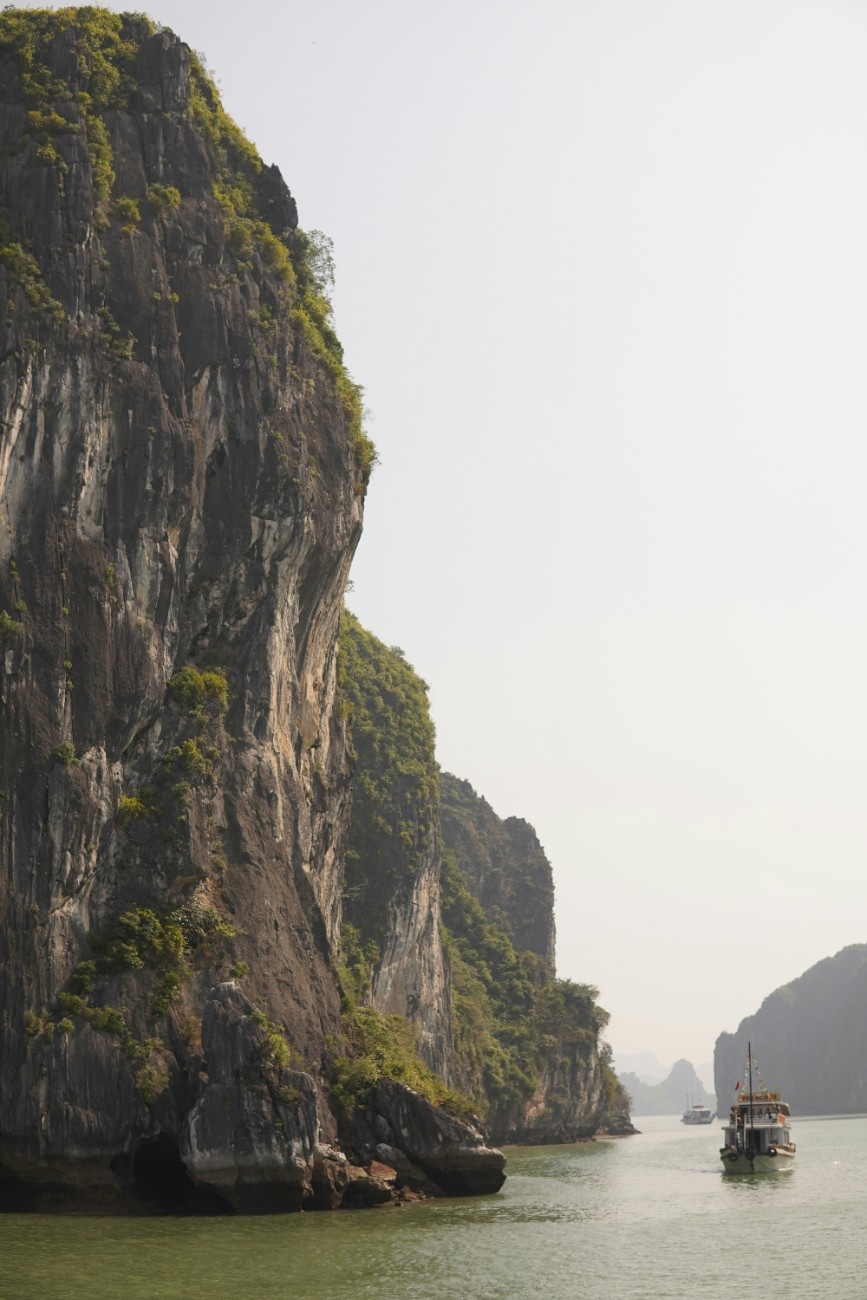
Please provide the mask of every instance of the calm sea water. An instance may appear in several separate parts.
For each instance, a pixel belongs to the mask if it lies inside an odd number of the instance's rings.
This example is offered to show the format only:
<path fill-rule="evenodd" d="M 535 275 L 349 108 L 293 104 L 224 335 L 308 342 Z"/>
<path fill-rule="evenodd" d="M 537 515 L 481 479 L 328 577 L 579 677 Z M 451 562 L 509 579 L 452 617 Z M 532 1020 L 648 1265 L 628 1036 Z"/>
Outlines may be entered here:
<path fill-rule="evenodd" d="M 867 1289 L 867 1117 L 807 1118 L 794 1123 L 798 1167 L 780 1175 L 726 1178 L 717 1157 L 721 1128 L 686 1129 L 674 1116 L 640 1119 L 641 1137 L 568 1147 L 509 1150 L 508 1181 L 498 1196 L 390 1209 L 251 1219 L 139 1219 L 0 1216 L 0 1296 L 5 1300 L 130 1300 L 183 1297 L 187 1300 L 310 1300 L 495 1298 L 565 1300 L 696 1298 L 864 1300 Z"/>

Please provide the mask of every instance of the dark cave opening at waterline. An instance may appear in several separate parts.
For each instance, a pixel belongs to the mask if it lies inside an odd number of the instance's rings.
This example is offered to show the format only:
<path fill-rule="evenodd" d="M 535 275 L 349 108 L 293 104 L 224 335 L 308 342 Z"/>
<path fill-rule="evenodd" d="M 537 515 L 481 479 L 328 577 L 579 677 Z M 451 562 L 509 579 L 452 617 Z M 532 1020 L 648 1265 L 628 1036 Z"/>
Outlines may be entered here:
<path fill-rule="evenodd" d="M 132 1160 L 132 1172 L 136 1194 L 144 1200 L 152 1202 L 164 1212 L 184 1214 L 233 1214 L 233 1209 L 217 1194 L 200 1188 L 195 1185 L 182 1161 L 177 1143 L 166 1134 L 161 1134 L 156 1139 L 142 1143 L 136 1150 Z"/>

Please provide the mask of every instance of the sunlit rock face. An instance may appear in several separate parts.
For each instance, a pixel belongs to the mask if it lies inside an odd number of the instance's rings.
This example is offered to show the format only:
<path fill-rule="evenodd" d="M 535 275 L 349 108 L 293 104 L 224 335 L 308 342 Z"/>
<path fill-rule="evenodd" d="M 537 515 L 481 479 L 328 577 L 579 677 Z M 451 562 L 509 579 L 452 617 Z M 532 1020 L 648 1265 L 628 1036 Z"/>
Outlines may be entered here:
<path fill-rule="evenodd" d="M 316 1085 L 307 1074 L 278 1067 L 268 1072 L 270 1076 L 256 1087 L 245 1086 L 242 1075 L 249 1063 L 261 1059 L 262 1037 L 253 1007 L 231 982 L 214 988 L 206 1001 L 202 1025 L 202 1050 L 208 1065 L 207 1077 L 185 1122 L 180 1151 L 185 1169 L 195 1186 L 240 1211 L 300 1210 L 312 1195 L 312 1172 L 320 1125 L 320 1107 Z"/>
<path fill-rule="evenodd" d="M 403 1016 L 415 1030 L 419 1053 L 430 1068 L 448 1082 L 453 1078 L 454 1058 L 450 1019 L 450 985 L 442 937 L 438 792 L 433 725 L 429 711 L 426 686 L 398 648 L 385 646 L 347 611 L 341 632 L 341 685 L 348 710 L 356 765 L 356 786 L 348 841 L 343 913 L 346 937 L 365 950 L 369 964 L 359 994 L 382 1014 Z M 353 943 L 345 943 L 346 960 L 354 962 Z"/>
<path fill-rule="evenodd" d="M 88 8 L 77 13 L 3 10 L 0 20 L 0 867 L 0 1208 L 154 1209 L 209 1213 L 371 1205 L 423 1195 L 494 1190 L 504 1163 L 478 1132 L 404 1088 L 386 1118 L 387 1085 L 377 1084 L 380 1155 L 364 1144 L 365 1109 L 339 1115 L 357 1166 L 341 1151 L 331 1090 L 335 1055 L 346 1050 L 338 965 L 352 766 L 337 686 L 338 630 L 349 566 L 359 535 L 372 450 L 361 431 L 359 393 L 343 369 L 315 241 L 298 230 L 295 203 L 276 169 L 266 168 L 226 115 L 196 59 L 178 39 L 146 22 Z M 450 1057 L 447 977 L 441 940 L 435 806 L 431 801 L 414 870 L 379 905 L 387 919 L 375 997 L 380 1008 L 409 1016 L 428 1062 L 446 1073 Z"/>
<path fill-rule="evenodd" d="M 416 872 L 401 890 L 385 901 L 390 913 L 382 963 L 373 980 L 371 995 L 373 1004 L 385 1014 L 396 1013 L 408 1019 L 415 1029 L 420 1054 L 435 1072 L 449 1082 L 453 1077 L 454 1071 L 449 1015 L 450 991 L 441 935 L 439 868 L 439 840 L 436 824 L 432 818 L 430 839 L 418 861 Z"/>
<path fill-rule="evenodd" d="M 464 1195 L 489 1194 L 498 1191 L 505 1180 L 503 1154 L 488 1146 L 482 1130 L 467 1118 L 459 1119 L 427 1105 L 410 1089 L 399 1083 L 382 1079 L 370 1098 L 364 1121 L 359 1124 L 359 1142 L 363 1145 L 365 1139 L 379 1154 L 406 1158 L 429 1180 L 448 1194 Z"/>
<path fill-rule="evenodd" d="M 268 1058 L 269 1033 L 288 1042 L 293 1068 L 317 1078 L 326 1036 L 339 1033 L 339 1001 L 331 954 L 339 920 L 342 843 L 350 806 L 344 725 L 335 708 L 337 630 L 348 568 L 358 539 L 368 464 L 340 372 L 336 342 L 310 326 L 297 247 L 295 204 L 276 170 L 264 168 L 219 108 L 184 44 L 140 22 L 94 11 L 93 29 L 64 27 L 36 40 L 36 62 L 28 67 L 10 15 L 0 15 L 0 507 L 0 1164 L 5 1178 L 118 1194 L 131 1186 L 140 1145 L 167 1135 L 205 1183 L 220 1144 L 246 1151 L 240 1183 L 277 1148 L 253 1138 L 253 1116 L 286 1124 L 279 1064 Z M 258 1008 L 268 1021 L 236 1032 L 243 1058 L 221 1066 L 221 1088 L 254 1091 L 255 1108 L 236 1099 L 216 1140 L 205 1028 L 224 1004 L 211 993 L 235 972 L 245 999 L 231 1013 L 245 1024 Z M 300 1162 L 334 1126 L 312 1083 L 301 1088 L 306 1116 Z M 98 938 L 135 910 L 140 933 L 124 954 L 98 955 Z M 170 689 L 179 672 L 191 668 L 208 683 L 202 700 Z M 143 933 L 148 909 L 182 930 Z"/>
<path fill-rule="evenodd" d="M 573 1043 L 556 1041 L 544 1060 L 533 1095 L 521 1103 L 498 1107 L 489 1117 L 490 1132 L 498 1142 L 531 1145 L 569 1143 L 593 1137 L 601 1129 L 608 1129 L 610 1102 L 599 1054 L 595 1047 L 577 1050 Z M 624 1109 L 628 1126 L 628 1103 Z"/>

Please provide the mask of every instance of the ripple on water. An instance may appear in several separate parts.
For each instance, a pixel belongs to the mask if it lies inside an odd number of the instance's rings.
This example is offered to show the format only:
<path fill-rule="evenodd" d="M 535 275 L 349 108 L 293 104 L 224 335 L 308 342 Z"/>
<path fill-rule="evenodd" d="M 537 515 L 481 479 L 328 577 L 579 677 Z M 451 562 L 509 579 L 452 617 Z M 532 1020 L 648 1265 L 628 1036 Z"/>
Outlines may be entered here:
<path fill-rule="evenodd" d="M 431 1203 L 393 1210 L 252 1219 L 76 1219 L 41 1216 L 0 1216 L 0 1297 L 7 1300 L 145 1300 L 181 1297 L 185 1300 L 358 1299 L 500 1300 L 576 1300 L 744 1300 L 755 1293 L 768 1300 L 861 1300 L 867 1291 L 861 1276 L 861 1234 L 867 1213 L 867 1119 L 803 1120 L 797 1123 L 798 1160 L 796 1169 L 783 1175 L 725 1177 L 718 1162 L 718 1131 L 689 1131 L 672 1116 L 641 1120 L 645 1131 L 637 1138 L 568 1147 L 510 1150 L 504 1192 L 489 1198 Z"/>

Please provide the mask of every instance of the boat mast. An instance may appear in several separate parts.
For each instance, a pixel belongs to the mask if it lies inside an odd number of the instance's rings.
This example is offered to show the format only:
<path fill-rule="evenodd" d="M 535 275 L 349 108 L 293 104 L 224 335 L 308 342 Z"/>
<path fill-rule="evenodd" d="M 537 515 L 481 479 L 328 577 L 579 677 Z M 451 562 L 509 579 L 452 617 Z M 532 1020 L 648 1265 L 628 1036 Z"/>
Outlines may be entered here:
<path fill-rule="evenodd" d="M 752 1072 L 752 1062 L 751 1043 L 748 1039 L 748 1065 L 749 1087 L 749 1116 L 750 1138 L 750 1147 L 753 1148 L 753 1095 Z"/>

